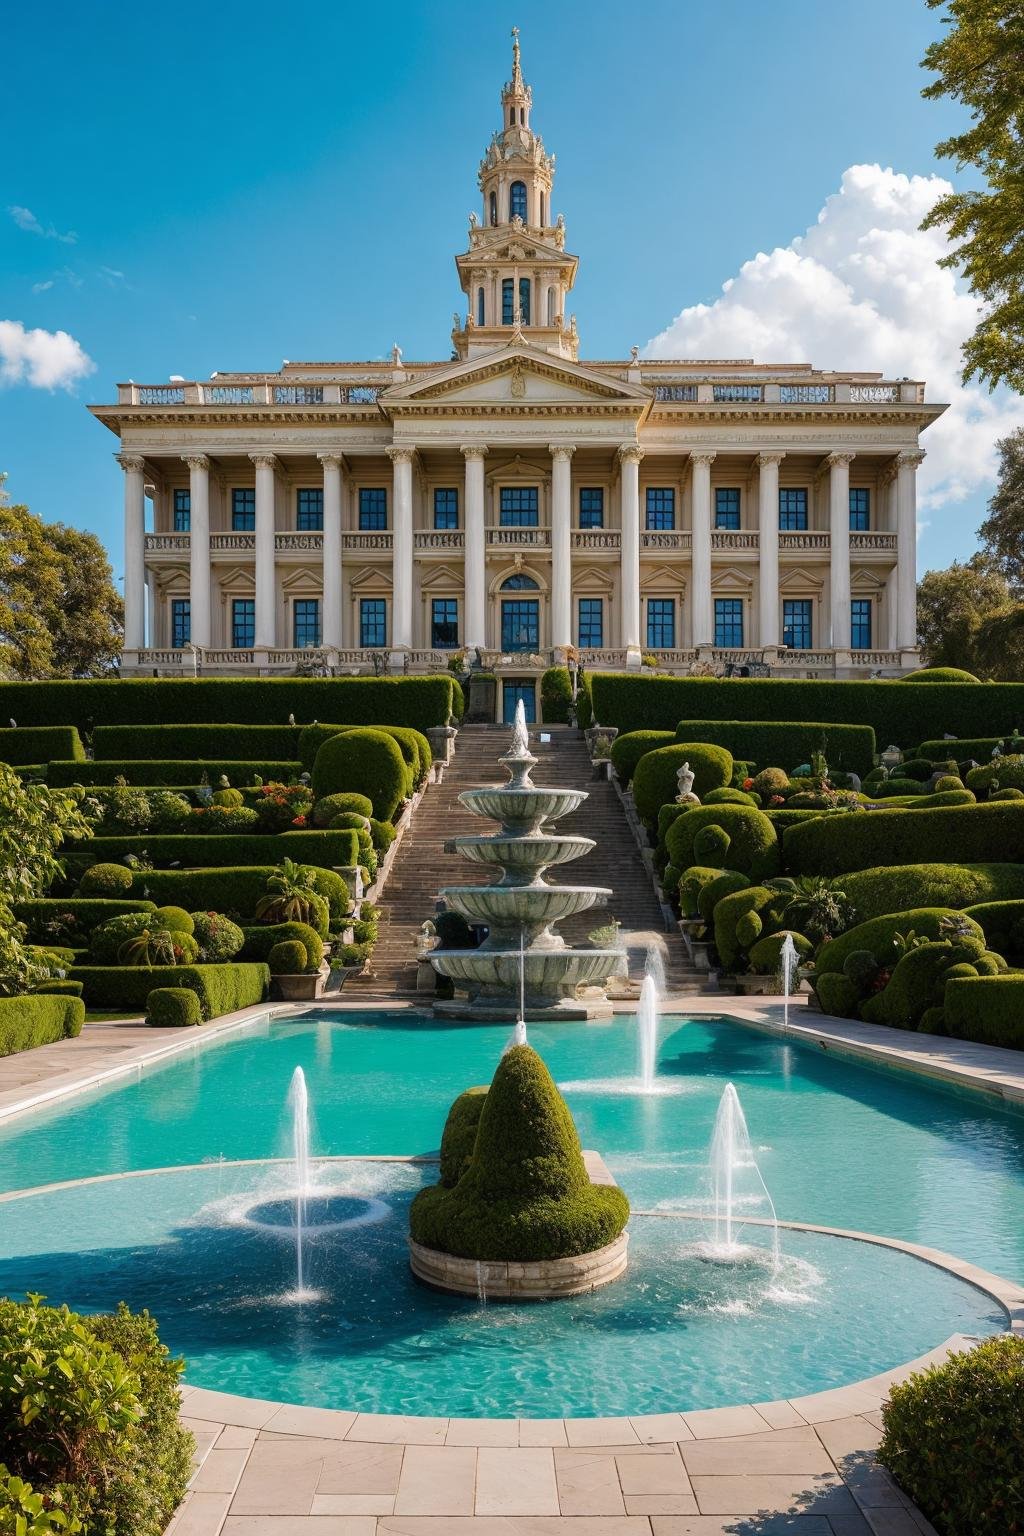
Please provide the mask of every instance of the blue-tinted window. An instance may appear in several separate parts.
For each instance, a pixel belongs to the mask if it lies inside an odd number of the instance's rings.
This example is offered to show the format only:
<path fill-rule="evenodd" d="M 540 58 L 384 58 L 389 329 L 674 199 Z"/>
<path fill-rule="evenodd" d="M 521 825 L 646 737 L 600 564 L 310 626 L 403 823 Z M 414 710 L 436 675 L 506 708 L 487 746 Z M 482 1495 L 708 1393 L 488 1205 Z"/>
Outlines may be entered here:
<path fill-rule="evenodd" d="M 497 196 L 496 192 L 492 191 L 489 196 L 489 222 L 491 226 L 496 226 L 498 222 Z"/>
<path fill-rule="evenodd" d="M 297 531 L 321 531 L 323 527 L 323 488 L 302 488 L 297 491 L 296 525 Z"/>
<path fill-rule="evenodd" d="M 669 531 L 675 529 L 675 492 L 673 488 L 659 487 L 648 487 L 646 491 L 646 530 L 651 531 Z"/>
<path fill-rule="evenodd" d="M 318 599 L 295 600 L 293 616 L 293 644 L 296 649 L 318 647 L 321 643 L 320 604 Z"/>
<path fill-rule="evenodd" d="M 505 591 L 514 590 L 538 590 L 538 583 L 533 578 L 522 573 L 518 573 L 511 576 L 503 582 L 501 590 Z"/>
<path fill-rule="evenodd" d="M 173 528 L 175 532 L 190 532 L 190 489 L 175 489 L 173 496 Z"/>
<path fill-rule="evenodd" d="M 603 646 L 603 599 L 579 599 L 578 643 L 581 648 L 598 649 Z"/>
<path fill-rule="evenodd" d="M 255 489 L 251 487 L 234 487 L 231 492 L 232 531 L 254 531 L 256 518 Z"/>
<path fill-rule="evenodd" d="M 870 649 L 872 645 L 872 604 L 870 599 L 853 599 L 851 606 L 851 649 Z"/>
<path fill-rule="evenodd" d="M 519 279 L 519 293 L 520 323 L 527 326 L 531 324 L 531 293 L 532 285 L 529 277 Z"/>
<path fill-rule="evenodd" d="M 509 214 L 510 220 L 519 217 L 526 223 L 527 218 L 527 188 L 525 183 L 521 181 L 516 181 L 511 184 L 509 191 Z"/>
<path fill-rule="evenodd" d="M 715 491 L 715 528 L 723 530 L 740 530 L 740 492 L 738 488 L 727 488 L 717 487 Z"/>
<path fill-rule="evenodd" d="M 508 599 L 501 602 L 502 618 L 501 647 L 504 652 L 537 652 L 539 648 L 539 601 L 535 599 Z"/>
<path fill-rule="evenodd" d="M 514 320 L 514 281 L 510 278 L 502 279 L 502 314 L 501 319 L 503 325 L 512 325 Z"/>
<path fill-rule="evenodd" d="M 718 598 L 714 604 L 715 632 L 715 646 L 722 648 L 740 648 L 744 645 L 743 626 L 743 599 L 725 598 Z"/>
<path fill-rule="evenodd" d="M 431 646 L 438 649 L 456 649 L 458 645 L 458 606 L 456 598 L 433 598 L 431 606 Z"/>
<path fill-rule="evenodd" d="M 806 530 L 808 526 L 807 493 L 806 488 L 780 488 L 779 493 L 779 529 L 786 531 L 795 531 Z"/>
<path fill-rule="evenodd" d="M 870 489 L 857 487 L 849 489 L 850 531 L 870 531 Z"/>
<path fill-rule="evenodd" d="M 479 287 L 477 293 L 477 324 L 482 327 L 485 323 L 485 291 L 483 287 Z"/>
<path fill-rule="evenodd" d="M 438 530 L 449 530 L 458 528 L 458 490 L 454 488 L 434 488 L 434 528 Z"/>
<path fill-rule="evenodd" d="M 810 649 L 812 645 L 812 602 L 808 599 L 783 601 L 783 643 L 788 647 L 794 649 Z"/>
<path fill-rule="evenodd" d="M 579 529 L 598 529 L 604 527 L 604 489 L 599 487 L 588 488 L 584 487 L 579 490 Z"/>
<path fill-rule="evenodd" d="M 361 487 L 359 491 L 359 529 L 365 531 L 385 530 L 387 526 L 387 488 L 377 487 Z"/>
<path fill-rule="evenodd" d="M 538 527 L 538 488 L 529 486 L 513 486 L 500 488 L 499 511 L 500 525 L 507 527 Z"/>
<path fill-rule="evenodd" d="M 173 649 L 182 649 L 190 640 L 190 599 L 174 598 L 171 602 L 171 644 Z"/>
<path fill-rule="evenodd" d="M 231 646 L 235 649 L 251 649 L 255 642 L 255 600 L 250 598 L 237 598 L 232 600 L 231 610 L 232 630 Z"/>
<path fill-rule="evenodd" d="M 647 600 L 647 646 L 653 650 L 675 649 L 675 601 L 671 599 L 652 599 Z"/>
<path fill-rule="evenodd" d="M 386 603 L 384 599 L 376 598 L 363 598 L 360 602 L 360 646 L 367 648 L 382 647 L 386 645 Z"/>

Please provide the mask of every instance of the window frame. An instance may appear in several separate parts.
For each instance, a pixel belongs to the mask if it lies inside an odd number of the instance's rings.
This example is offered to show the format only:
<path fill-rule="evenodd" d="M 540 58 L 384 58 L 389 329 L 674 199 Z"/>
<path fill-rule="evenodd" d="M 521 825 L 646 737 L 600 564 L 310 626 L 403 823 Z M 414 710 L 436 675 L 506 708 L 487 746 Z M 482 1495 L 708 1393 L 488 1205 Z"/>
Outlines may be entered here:
<path fill-rule="evenodd" d="M 386 648 L 388 643 L 387 636 L 387 627 L 388 615 L 386 598 L 365 596 L 359 598 L 359 624 L 360 648 L 368 650 Z M 372 606 L 375 612 L 372 618 L 368 616 L 368 611 Z M 379 632 L 380 638 L 367 638 L 371 631 L 374 636 Z"/>
<path fill-rule="evenodd" d="M 231 488 L 230 496 L 231 516 L 231 531 L 236 532 L 255 532 L 256 524 L 256 494 L 254 486 L 236 486 Z"/>
<path fill-rule="evenodd" d="M 174 488 L 172 498 L 172 530 L 177 533 L 190 533 L 191 499 L 191 493 L 190 488 Z"/>
<path fill-rule="evenodd" d="M 674 486 L 654 485 L 645 487 L 645 531 L 670 532 L 676 530 L 676 490 Z M 660 507 L 651 504 L 658 498 L 664 498 L 664 504 Z"/>
<path fill-rule="evenodd" d="M 518 178 L 509 185 L 509 223 L 513 222 L 517 216 L 521 218 L 524 225 L 528 223 L 528 206 L 529 196 L 526 182 Z"/>
<path fill-rule="evenodd" d="M 172 597 L 170 601 L 170 631 L 171 649 L 182 650 L 191 642 L 191 597 Z"/>
<path fill-rule="evenodd" d="M 539 486 L 534 485 L 502 485 L 498 487 L 498 504 L 499 526 L 506 528 L 539 528 Z M 524 497 L 533 497 L 533 507 L 523 506 L 505 505 L 506 495 L 511 502 L 513 498 Z"/>
<path fill-rule="evenodd" d="M 358 486 L 357 499 L 357 509 L 358 531 L 373 532 L 388 531 L 388 495 L 387 486 Z M 370 499 L 379 500 L 379 506 L 370 507 Z"/>
<path fill-rule="evenodd" d="M 457 596 L 432 596 L 430 606 L 430 649 L 445 650 L 457 650 L 459 646 L 459 605 Z M 450 629 L 451 633 L 447 638 L 438 638 L 439 628 Z M 446 610 L 446 615 L 439 618 L 437 610 L 440 606 Z"/>
<path fill-rule="evenodd" d="M 318 649 L 322 644 L 322 629 L 321 606 L 319 598 L 295 598 L 292 605 L 292 627 L 293 649 Z M 310 616 L 307 610 L 314 609 L 313 618 L 312 638 L 299 639 L 301 609 L 303 612 L 303 628 L 308 623 Z"/>
<path fill-rule="evenodd" d="M 739 531 L 741 527 L 742 508 L 741 487 L 716 486 L 714 491 L 715 497 L 715 517 L 714 526 L 717 531 Z M 734 498 L 734 505 L 724 505 L 724 498 Z"/>
<path fill-rule="evenodd" d="M 807 487 L 780 487 L 778 494 L 778 531 L 789 532 L 809 531 L 809 495 Z M 784 498 L 802 498 L 802 505 L 798 500 L 793 506 L 784 508 Z"/>
<path fill-rule="evenodd" d="M 295 494 L 295 529 L 300 532 L 323 532 L 324 495 L 322 487 L 297 487 Z M 312 509 L 309 504 L 308 498 L 313 498 Z M 303 506 L 303 498 L 307 498 L 307 505 Z"/>
<path fill-rule="evenodd" d="M 255 645 L 255 599 L 251 597 L 232 597 L 230 613 L 231 623 L 231 648 L 237 650 L 246 650 L 253 649 Z M 244 629 L 240 631 L 240 619 L 237 609 L 244 604 L 248 609 L 242 621 Z M 240 632 L 249 637 L 246 639 L 239 639 Z"/>
<path fill-rule="evenodd" d="M 784 598 L 782 606 L 782 623 L 783 643 L 791 650 L 813 650 L 813 627 L 814 617 L 813 598 Z M 800 611 L 799 615 L 792 616 L 787 629 L 786 613 L 787 609 L 793 610 L 799 607 Z M 789 632 L 801 638 L 787 639 Z"/>
<path fill-rule="evenodd" d="M 579 486 L 577 493 L 577 513 L 579 530 L 586 531 L 604 528 L 605 502 L 605 486 Z M 596 498 L 596 505 L 585 506 L 584 498 Z"/>
<path fill-rule="evenodd" d="M 436 486 L 433 489 L 433 527 L 435 531 L 450 531 L 459 529 L 459 494 L 458 487 Z M 444 507 L 439 504 L 439 497 L 451 498 L 450 504 Z"/>
<path fill-rule="evenodd" d="M 676 646 L 677 603 L 675 597 L 648 597 L 646 601 L 645 630 L 648 650 L 674 650 Z M 663 643 L 666 638 L 670 640 L 670 644 Z"/>
<path fill-rule="evenodd" d="M 849 488 L 849 527 L 851 532 L 871 532 L 871 492 L 869 487 L 858 486 Z M 854 503 L 855 497 L 863 504 L 855 507 Z"/>
<path fill-rule="evenodd" d="M 742 649 L 745 644 L 745 626 L 744 599 L 734 597 L 715 597 L 713 601 L 714 631 L 714 646 L 718 649 Z M 725 612 L 726 604 L 731 611 L 728 616 Z"/>
<path fill-rule="evenodd" d="M 858 651 L 873 649 L 873 602 L 872 598 L 854 597 L 851 601 L 851 650 Z M 863 637 L 863 627 L 866 621 L 866 639 L 858 639 L 858 630 Z M 858 609 L 863 611 L 858 614 Z"/>
<path fill-rule="evenodd" d="M 599 650 L 604 647 L 604 600 L 600 597 L 579 597 L 577 601 L 577 644 L 582 649 L 594 649 Z"/>

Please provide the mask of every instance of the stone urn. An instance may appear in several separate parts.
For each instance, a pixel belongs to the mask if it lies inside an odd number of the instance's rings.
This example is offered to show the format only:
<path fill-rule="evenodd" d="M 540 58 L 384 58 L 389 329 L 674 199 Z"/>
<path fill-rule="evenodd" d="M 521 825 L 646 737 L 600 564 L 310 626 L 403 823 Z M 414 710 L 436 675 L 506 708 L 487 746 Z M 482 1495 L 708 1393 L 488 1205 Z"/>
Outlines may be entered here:
<path fill-rule="evenodd" d="M 326 966 L 315 972 L 273 975 L 271 979 L 273 993 L 279 1000 L 292 1002 L 317 1000 L 323 995 L 329 970 Z"/>

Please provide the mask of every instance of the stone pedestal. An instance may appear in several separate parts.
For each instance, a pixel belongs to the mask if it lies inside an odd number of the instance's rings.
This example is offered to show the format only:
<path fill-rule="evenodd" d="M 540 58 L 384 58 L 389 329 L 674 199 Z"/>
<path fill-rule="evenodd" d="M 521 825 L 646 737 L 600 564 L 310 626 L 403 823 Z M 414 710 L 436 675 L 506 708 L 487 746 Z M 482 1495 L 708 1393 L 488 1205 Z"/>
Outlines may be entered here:
<path fill-rule="evenodd" d="M 593 1252 L 563 1259 L 527 1262 L 501 1261 L 477 1261 L 458 1257 L 427 1248 L 409 1239 L 410 1265 L 415 1276 L 434 1289 L 491 1300 L 547 1300 L 590 1292 L 619 1278 L 626 1271 L 628 1232 L 624 1232 L 609 1245 Z"/>

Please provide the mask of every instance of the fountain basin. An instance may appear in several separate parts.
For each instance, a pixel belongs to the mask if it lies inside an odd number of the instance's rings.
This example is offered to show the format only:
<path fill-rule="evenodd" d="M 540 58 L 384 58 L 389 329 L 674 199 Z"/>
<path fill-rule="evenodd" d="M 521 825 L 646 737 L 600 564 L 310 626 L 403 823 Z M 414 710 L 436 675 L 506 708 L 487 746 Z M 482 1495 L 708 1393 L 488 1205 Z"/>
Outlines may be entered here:
<path fill-rule="evenodd" d="M 486 923 L 491 927 L 493 939 L 495 929 L 503 927 L 516 935 L 521 927 L 542 929 L 548 925 L 607 902 L 613 894 L 609 888 L 591 887 L 548 886 L 539 883 L 527 886 L 471 886 L 446 888 L 440 893 L 447 906 L 459 912 L 472 922 Z"/>
<path fill-rule="evenodd" d="M 602 987 L 610 976 L 625 974 L 625 953 L 615 950 L 527 949 L 522 957 L 526 1008 L 529 1019 L 605 1017 L 612 1012 L 607 998 L 576 1000 L 576 989 L 582 986 Z M 441 950 L 430 952 L 429 960 L 436 971 L 469 991 L 469 1001 L 438 1001 L 434 1011 L 444 1016 L 514 1021 L 518 1015 L 521 955 L 518 948 L 503 951 L 482 949 L 470 950 Z"/>
<path fill-rule="evenodd" d="M 598 1250 L 568 1258 L 527 1262 L 501 1261 L 475 1261 L 427 1248 L 409 1239 L 410 1268 L 417 1278 L 434 1289 L 488 1300 L 548 1300 L 591 1292 L 619 1278 L 626 1271 L 628 1232 L 624 1231 L 613 1242 Z"/>
<path fill-rule="evenodd" d="M 534 831 L 544 822 L 556 820 L 578 809 L 588 795 L 584 790 L 548 787 L 540 788 L 518 788 L 507 786 L 486 786 L 464 791 L 459 796 L 460 802 L 474 814 L 500 822 L 505 831 L 520 835 Z"/>
<path fill-rule="evenodd" d="M 503 885 L 525 885 L 544 868 L 569 862 L 588 854 L 596 845 L 593 839 L 575 835 L 560 836 L 536 834 L 512 838 L 498 834 L 492 837 L 468 835 L 452 839 L 453 849 L 472 862 L 505 867 Z"/>

